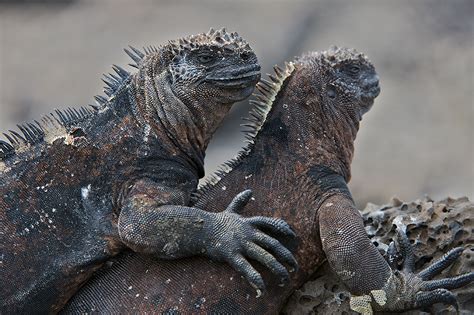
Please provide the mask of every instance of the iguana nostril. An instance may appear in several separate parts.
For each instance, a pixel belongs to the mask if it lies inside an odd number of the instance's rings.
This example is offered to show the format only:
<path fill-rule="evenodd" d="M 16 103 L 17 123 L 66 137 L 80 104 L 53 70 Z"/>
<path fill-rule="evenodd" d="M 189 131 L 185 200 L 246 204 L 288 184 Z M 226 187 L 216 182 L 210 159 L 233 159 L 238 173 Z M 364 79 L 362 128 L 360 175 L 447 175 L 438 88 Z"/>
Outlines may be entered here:
<path fill-rule="evenodd" d="M 379 79 L 378 74 L 377 76 L 376 74 L 369 77 L 364 80 L 363 87 L 364 91 L 369 94 L 367 96 L 372 98 L 378 96 L 380 92 Z"/>
<path fill-rule="evenodd" d="M 374 75 L 364 80 L 364 88 L 369 89 L 376 87 L 379 85 L 379 79 L 378 75 Z"/>
<path fill-rule="evenodd" d="M 335 98 L 336 96 L 336 92 L 334 87 L 330 86 L 329 86 L 327 90 L 327 95 L 331 98 Z"/>

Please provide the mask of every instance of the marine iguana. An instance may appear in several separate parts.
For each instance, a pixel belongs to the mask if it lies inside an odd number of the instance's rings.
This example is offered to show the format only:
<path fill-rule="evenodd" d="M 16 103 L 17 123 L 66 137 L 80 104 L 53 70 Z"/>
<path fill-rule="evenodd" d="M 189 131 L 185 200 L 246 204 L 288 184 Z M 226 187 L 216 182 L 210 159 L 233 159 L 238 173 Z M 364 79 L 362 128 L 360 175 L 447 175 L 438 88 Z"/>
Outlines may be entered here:
<path fill-rule="evenodd" d="M 361 216 L 356 209 L 347 185 L 351 175 L 350 165 L 353 154 L 353 145 L 362 115 L 370 109 L 379 91 L 379 79 L 370 61 L 362 54 L 350 49 L 333 48 L 324 52 L 307 54 L 282 69 L 276 67 L 270 81 L 261 81 L 257 86 L 262 94 L 258 95 L 250 124 L 249 145 L 217 175 L 216 179 L 202 188 L 194 205 L 218 212 L 240 190 L 248 188 L 254 192 L 254 198 L 241 213 L 245 216 L 283 217 L 297 233 L 297 245 L 289 241 L 288 246 L 298 245 L 295 253 L 300 269 L 291 276 L 290 284 L 284 287 L 277 286 L 279 279 L 257 264 L 256 274 L 261 273 L 267 284 L 265 294 L 259 298 L 245 280 L 229 266 L 198 257 L 171 262 L 152 260 L 140 254 L 130 253 L 115 258 L 111 266 L 100 271 L 74 296 L 63 313 L 113 313 L 142 312 L 173 314 L 276 314 L 293 291 L 307 281 L 326 260 L 353 294 L 352 307 L 359 312 L 371 313 L 373 309 L 397 311 L 423 307 L 435 302 L 455 303 L 454 295 L 446 289 L 455 289 L 473 280 L 474 272 L 449 279 L 429 280 L 459 257 L 462 248 L 452 249 L 439 261 L 417 274 L 413 269 L 411 248 L 403 232 L 398 235 L 399 250 L 406 257 L 403 270 L 392 269 L 366 235 Z M 271 254 L 266 251 L 273 243 L 263 236 L 256 244 L 255 250 L 269 259 L 262 264 L 270 269 L 285 270 L 282 265 L 271 260 Z"/>
<path fill-rule="evenodd" d="M 40 122 L 18 126 L 23 135 L 13 131 L 4 135 L 10 142 L 0 141 L 0 226 L 2 247 L 0 258 L 2 284 L 0 294 L 1 313 L 42 313 L 58 311 L 86 279 L 109 258 L 126 248 L 169 260 L 198 254 L 229 263 L 252 282 L 253 270 L 243 263 L 241 258 L 256 235 L 265 235 L 259 228 L 278 231 L 291 236 L 293 232 L 284 221 L 259 218 L 245 219 L 233 212 L 245 205 L 240 194 L 222 213 L 207 213 L 204 208 L 186 207 L 203 173 L 204 152 L 212 135 L 234 102 L 248 98 L 260 77 L 258 61 L 249 44 L 236 33 L 212 29 L 207 33 L 182 38 L 159 47 L 147 47 L 144 53 L 132 47 L 127 51 L 139 72 L 132 74 L 114 65 L 115 74 L 105 75 L 107 97 L 97 96 L 98 106 L 76 110 L 57 111 Z M 276 239 L 272 250 L 289 252 Z M 294 257 L 288 254 L 286 262 L 295 266 Z M 258 253 L 251 257 L 265 261 Z"/>

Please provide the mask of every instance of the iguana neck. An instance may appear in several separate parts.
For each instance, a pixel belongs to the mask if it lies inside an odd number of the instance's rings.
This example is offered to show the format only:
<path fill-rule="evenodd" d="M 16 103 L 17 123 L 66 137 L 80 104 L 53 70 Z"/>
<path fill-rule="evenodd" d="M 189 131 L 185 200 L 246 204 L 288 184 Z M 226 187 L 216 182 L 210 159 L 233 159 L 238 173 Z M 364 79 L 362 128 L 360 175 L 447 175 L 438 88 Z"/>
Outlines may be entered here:
<path fill-rule="evenodd" d="M 354 150 L 354 142 L 359 125 L 360 115 L 347 114 L 323 103 L 318 99 L 307 99 L 305 95 L 314 95 L 314 91 L 306 90 L 314 87 L 302 85 L 298 79 L 292 74 L 279 91 L 264 124 L 257 137 L 254 150 L 274 159 L 288 160 L 288 156 L 292 156 L 296 163 L 306 169 L 316 165 L 328 167 L 342 176 L 348 183 L 351 175 L 350 167 Z"/>
<path fill-rule="evenodd" d="M 215 104 L 210 100 L 201 103 L 189 97 L 179 96 L 175 94 L 172 88 L 171 76 L 167 70 L 167 64 L 154 61 L 149 64 L 159 65 L 154 67 L 145 64 L 131 80 L 130 91 L 130 96 L 136 108 L 135 113 L 136 118 L 142 126 L 144 134 L 144 142 L 150 142 L 149 145 L 154 145 L 150 134 L 156 132 L 155 134 L 159 139 L 159 144 L 173 156 L 182 156 L 196 170 L 200 177 L 204 176 L 204 163 L 205 151 L 212 136 L 232 104 Z M 216 106 L 220 106 L 219 110 L 215 110 Z M 158 136 L 164 132 L 166 136 Z"/>

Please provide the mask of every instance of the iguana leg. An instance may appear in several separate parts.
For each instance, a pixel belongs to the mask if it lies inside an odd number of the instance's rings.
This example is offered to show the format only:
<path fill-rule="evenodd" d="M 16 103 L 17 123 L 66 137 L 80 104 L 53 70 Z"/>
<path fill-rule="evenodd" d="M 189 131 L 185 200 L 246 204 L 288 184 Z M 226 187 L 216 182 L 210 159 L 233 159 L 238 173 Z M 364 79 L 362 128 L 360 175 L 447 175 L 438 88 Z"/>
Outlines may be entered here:
<path fill-rule="evenodd" d="M 353 294 L 359 295 L 382 288 L 391 274 L 391 270 L 389 266 L 377 249 L 370 241 L 365 231 L 363 221 L 351 198 L 342 194 L 338 194 L 327 198 L 318 211 L 320 233 L 323 249 L 332 268 L 344 282 Z"/>
<path fill-rule="evenodd" d="M 274 235 L 292 238 L 296 236 L 287 223 L 282 220 L 259 217 L 245 218 L 236 213 L 243 208 L 251 198 L 251 191 L 247 190 L 237 195 L 225 211 L 218 213 L 207 212 L 201 209 L 173 204 L 184 202 L 179 190 L 167 190 L 162 187 L 158 189 L 149 182 L 138 182 L 134 187 L 137 191 L 132 190 L 123 205 L 119 218 L 119 234 L 123 242 L 135 251 L 154 255 L 164 259 L 172 259 L 197 255 L 204 255 L 214 260 L 227 262 L 246 277 L 252 286 L 261 291 L 265 288 L 262 277 L 246 259 L 251 258 L 263 264 L 279 277 L 284 284 L 289 278 L 288 272 L 282 263 L 286 263 L 292 268 L 297 268 L 297 262 L 289 250 L 284 247 L 278 240 L 264 233 L 260 229 L 268 230 Z M 170 196 L 167 200 L 163 200 L 163 196 Z"/>
<path fill-rule="evenodd" d="M 457 306 L 455 296 L 446 289 L 458 288 L 469 283 L 474 280 L 474 272 L 450 278 L 435 280 L 429 280 L 447 267 L 458 258 L 463 249 L 459 248 L 453 249 L 438 261 L 418 274 L 414 273 L 415 260 L 411 245 L 403 232 L 398 231 L 397 242 L 398 251 L 403 259 L 402 271 L 392 269 L 368 238 L 364 228 L 362 219 L 353 202 L 349 196 L 340 194 L 332 196 L 325 200 L 318 211 L 320 233 L 323 249 L 330 265 L 354 295 L 350 302 L 352 309 L 364 314 L 372 314 L 373 310 L 388 311 L 401 311 L 429 306 L 434 303 L 445 303 Z M 394 253 L 392 245 L 390 252 Z"/>

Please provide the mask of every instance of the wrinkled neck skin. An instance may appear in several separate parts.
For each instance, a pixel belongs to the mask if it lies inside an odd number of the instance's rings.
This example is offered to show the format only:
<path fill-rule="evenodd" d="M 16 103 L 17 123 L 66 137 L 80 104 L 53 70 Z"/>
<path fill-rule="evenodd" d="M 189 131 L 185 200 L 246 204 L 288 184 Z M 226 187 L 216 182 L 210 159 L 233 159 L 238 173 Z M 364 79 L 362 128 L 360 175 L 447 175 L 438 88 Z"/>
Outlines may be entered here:
<path fill-rule="evenodd" d="M 310 99 L 306 95 L 314 95 L 314 91 L 309 91 L 312 87 L 302 84 L 303 81 L 292 75 L 283 86 L 278 94 L 261 132 L 257 136 L 255 150 L 271 158 L 284 161 L 291 160 L 295 161 L 296 169 L 300 165 L 302 171 L 307 170 L 313 166 L 325 166 L 339 174 L 348 182 L 351 176 L 350 166 L 354 150 L 354 142 L 359 127 L 360 113 L 350 113 L 346 110 L 339 110 L 333 106 L 322 102 L 318 96 Z"/>
<path fill-rule="evenodd" d="M 213 134 L 233 104 L 215 104 L 212 99 L 198 100 L 186 95 L 177 95 L 171 81 L 171 76 L 168 71 L 166 62 L 157 62 L 152 58 L 158 58 L 162 56 L 154 56 L 142 66 L 131 81 L 130 97 L 135 108 L 134 113 L 137 120 L 142 127 L 144 135 L 143 140 L 145 146 L 154 146 L 154 139 L 158 139 L 159 145 L 171 156 L 178 156 L 185 159 L 197 172 L 200 177 L 204 176 L 204 159 L 207 146 Z"/>

